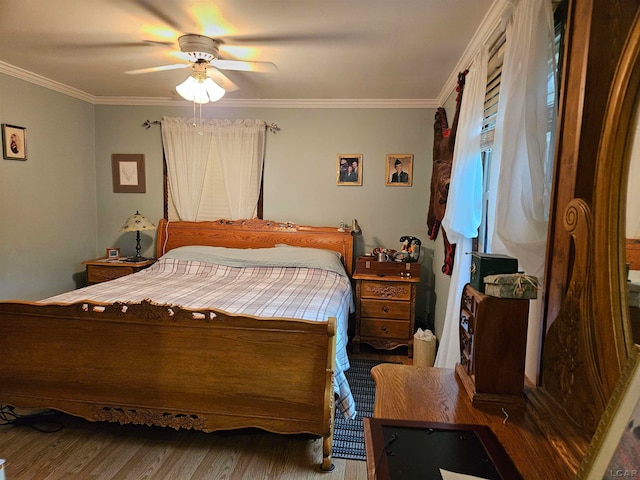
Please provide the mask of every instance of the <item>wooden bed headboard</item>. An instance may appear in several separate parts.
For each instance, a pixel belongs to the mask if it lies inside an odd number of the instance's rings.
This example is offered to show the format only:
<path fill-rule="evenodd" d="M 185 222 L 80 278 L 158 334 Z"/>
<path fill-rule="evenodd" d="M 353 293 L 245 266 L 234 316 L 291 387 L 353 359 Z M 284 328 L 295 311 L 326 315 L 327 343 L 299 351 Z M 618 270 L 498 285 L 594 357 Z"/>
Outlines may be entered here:
<path fill-rule="evenodd" d="M 282 223 L 269 220 L 224 220 L 201 222 L 168 221 L 162 218 L 158 223 L 157 258 L 173 249 L 181 246 L 196 245 L 217 246 L 233 248 L 262 248 L 273 247 L 278 244 L 285 244 L 294 246 L 318 248 L 336 251 L 342 255 L 344 265 L 349 277 L 353 272 L 353 238 L 348 230 L 343 232 L 339 231 L 337 227 L 325 227 L 303 226 L 290 223 Z"/>
<path fill-rule="evenodd" d="M 626 241 L 626 262 L 630 264 L 630 270 L 640 270 L 640 239 L 631 239 L 627 238 Z"/>

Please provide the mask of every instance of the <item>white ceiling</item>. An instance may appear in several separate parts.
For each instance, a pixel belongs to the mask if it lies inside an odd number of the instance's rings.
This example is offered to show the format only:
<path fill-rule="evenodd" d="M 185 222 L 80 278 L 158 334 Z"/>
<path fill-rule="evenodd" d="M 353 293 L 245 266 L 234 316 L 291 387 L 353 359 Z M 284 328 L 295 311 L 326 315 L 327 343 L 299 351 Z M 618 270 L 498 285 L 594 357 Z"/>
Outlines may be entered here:
<path fill-rule="evenodd" d="M 489 31 L 495 28 L 494 0 L 216 0 L 0 0 L 0 71 L 63 91 L 96 103 L 145 103 L 177 101 L 174 87 L 188 76 L 190 68 L 128 76 L 124 71 L 181 62 L 172 55 L 173 48 L 147 42 L 175 42 L 182 33 L 198 33 L 222 39 L 224 58 L 268 61 L 277 64 L 277 73 L 224 72 L 240 89 L 226 95 L 222 102 L 244 102 L 248 104 L 350 104 L 436 106 L 451 92 L 458 72 L 468 65 L 473 45 L 486 40 Z"/>

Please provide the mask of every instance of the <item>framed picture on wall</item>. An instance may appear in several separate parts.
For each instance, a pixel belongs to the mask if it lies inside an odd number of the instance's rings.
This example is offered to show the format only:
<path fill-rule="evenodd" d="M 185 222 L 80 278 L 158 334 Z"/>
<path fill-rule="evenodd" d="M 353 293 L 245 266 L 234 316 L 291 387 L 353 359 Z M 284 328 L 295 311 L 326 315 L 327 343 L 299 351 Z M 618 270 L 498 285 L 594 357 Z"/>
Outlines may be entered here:
<path fill-rule="evenodd" d="M 576 477 L 581 480 L 600 480 L 606 478 L 631 477 L 638 473 L 638 460 L 640 456 L 640 346 L 635 345 L 630 353 L 628 361 L 621 375 L 593 437 Z"/>
<path fill-rule="evenodd" d="M 5 124 L 2 124 L 3 158 L 11 160 L 27 160 L 26 128 L 22 127 Z"/>
<path fill-rule="evenodd" d="M 386 168 L 385 185 L 390 186 L 412 186 L 413 154 L 388 154 L 386 157 Z"/>
<path fill-rule="evenodd" d="M 144 154 L 112 154 L 112 161 L 113 191 L 116 193 L 146 193 Z"/>
<path fill-rule="evenodd" d="M 363 163 L 363 154 L 338 154 L 337 159 L 336 168 L 337 172 L 336 183 L 337 185 L 358 186 L 362 185 Z"/>

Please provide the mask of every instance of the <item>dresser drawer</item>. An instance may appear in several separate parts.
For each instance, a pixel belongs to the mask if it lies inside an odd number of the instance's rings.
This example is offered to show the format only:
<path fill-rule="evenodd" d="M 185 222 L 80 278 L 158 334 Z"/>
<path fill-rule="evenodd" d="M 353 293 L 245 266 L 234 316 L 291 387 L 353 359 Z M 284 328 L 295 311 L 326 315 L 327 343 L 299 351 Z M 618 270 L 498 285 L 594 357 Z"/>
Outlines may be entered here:
<path fill-rule="evenodd" d="M 385 300 L 361 300 L 361 317 L 370 317 L 394 319 L 405 319 L 409 318 L 411 311 L 411 306 L 408 302 Z"/>
<path fill-rule="evenodd" d="M 117 267 L 119 268 L 96 266 L 88 266 L 87 271 L 87 278 L 89 283 L 98 283 L 111 280 L 134 273 L 134 267 Z"/>
<path fill-rule="evenodd" d="M 412 291 L 412 285 L 407 283 L 376 281 L 364 280 L 361 284 L 361 298 L 379 299 L 410 300 Z"/>
<path fill-rule="evenodd" d="M 401 338 L 405 339 L 409 337 L 410 321 L 398 320 L 366 319 L 362 318 L 360 327 L 362 336 L 367 337 L 390 338 Z"/>

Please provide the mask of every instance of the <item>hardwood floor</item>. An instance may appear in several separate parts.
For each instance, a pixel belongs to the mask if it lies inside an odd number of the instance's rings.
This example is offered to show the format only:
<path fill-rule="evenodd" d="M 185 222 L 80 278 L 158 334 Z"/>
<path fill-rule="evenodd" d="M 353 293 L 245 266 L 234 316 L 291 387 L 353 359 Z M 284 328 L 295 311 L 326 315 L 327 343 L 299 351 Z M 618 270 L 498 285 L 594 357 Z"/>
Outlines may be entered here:
<path fill-rule="evenodd" d="M 215 479 L 350 480 L 366 479 L 366 462 L 334 458 L 335 469 L 329 473 L 320 471 L 318 465 L 321 459 L 321 440 L 307 437 L 278 435 L 256 430 L 206 433 L 187 430 L 177 431 L 167 428 L 112 424 L 103 422 L 94 423 L 70 416 L 61 416 L 62 429 L 53 433 L 44 433 L 27 426 L 0 426 L 0 458 L 6 459 L 5 470 L 7 480 L 99 480 L 116 479 L 138 480 L 142 479 L 185 480 Z M 353 357 L 410 364 L 405 347 L 390 352 L 377 351 L 363 345 L 360 353 L 349 357 Z"/>

